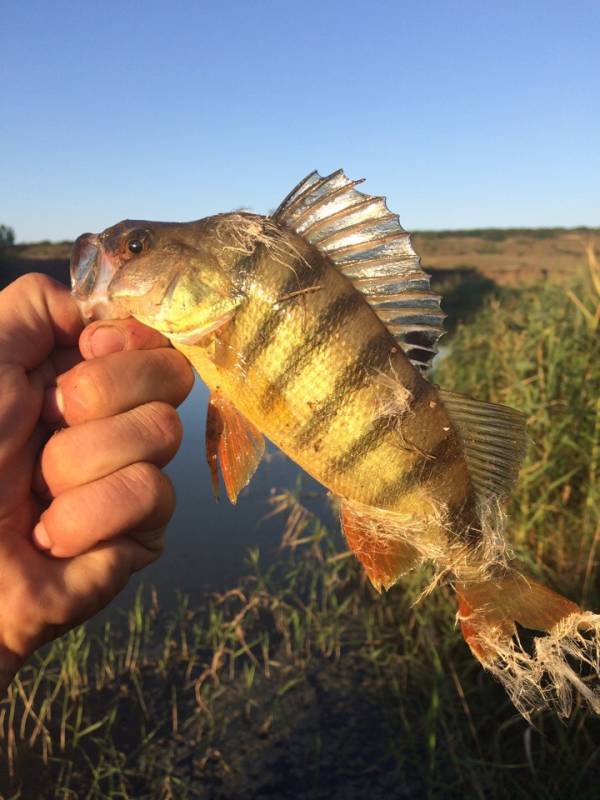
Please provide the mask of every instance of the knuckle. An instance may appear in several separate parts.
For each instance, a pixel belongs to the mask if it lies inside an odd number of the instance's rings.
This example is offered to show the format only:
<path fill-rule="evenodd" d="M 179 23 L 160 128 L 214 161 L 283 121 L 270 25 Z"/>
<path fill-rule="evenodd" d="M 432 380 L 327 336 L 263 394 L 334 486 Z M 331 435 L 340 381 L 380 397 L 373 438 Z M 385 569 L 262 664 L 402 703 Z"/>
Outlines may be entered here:
<path fill-rule="evenodd" d="M 173 352 L 176 357 L 175 363 L 182 387 L 183 393 L 183 397 L 187 396 L 193 387 L 195 378 L 193 370 L 190 363 L 182 354 L 175 350 Z"/>
<path fill-rule="evenodd" d="M 146 516 L 157 510 L 161 504 L 164 495 L 166 479 L 157 467 L 147 462 L 139 462 L 131 465 L 118 473 L 127 490 L 134 495 L 141 512 Z"/>
<path fill-rule="evenodd" d="M 158 369 L 163 372 L 177 391 L 177 396 L 185 397 L 190 390 L 194 381 L 194 377 L 192 369 L 186 358 L 179 352 L 173 348 L 159 348 L 153 351 L 153 355 L 157 362 Z"/>
<path fill-rule="evenodd" d="M 159 375 L 170 381 L 174 378 L 174 366 L 173 355 L 176 351 L 166 348 L 157 348 L 146 352 L 145 364 L 149 374 L 154 378 Z"/>
<path fill-rule="evenodd" d="M 142 428 L 144 435 L 153 442 L 160 442 L 163 448 L 169 452 L 174 452 L 178 447 L 181 441 L 183 433 L 182 425 L 179 416 L 173 407 L 167 403 L 159 401 L 153 401 L 140 406 L 135 410 L 138 425 Z"/>
<path fill-rule="evenodd" d="M 63 431 L 58 431 L 48 440 L 43 449 L 41 455 L 41 465 L 42 473 L 47 480 L 47 475 L 52 475 L 54 484 L 62 484 L 64 473 L 70 460 L 66 457 L 64 435 Z"/>
<path fill-rule="evenodd" d="M 132 537 L 137 543 L 143 547 L 145 554 L 139 567 L 144 566 L 156 560 L 164 552 L 165 546 L 165 526 L 163 523 L 159 528 L 141 533 L 133 534 Z"/>
<path fill-rule="evenodd" d="M 78 496 L 67 492 L 54 498 L 50 506 L 44 513 L 42 517 L 52 544 L 52 551 L 76 539 L 81 529 L 83 514 L 83 509 L 79 500 Z"/>
<path fill-rule="evenodd" d="M 44 274 L 34 272 L 21 276 L 15 280 L 13 285 L 15 290 L 22 291 L 29 293 L 41 293 L 46 294 L 48 290 L 53 288 L 57 285 L 50 277 Z"/>
<path fill-rule="evenodd" d="M 75 405 L 79 410 L 93 414 L 97 414 L 110 406 L 110 399 L 114 394 L 114 382 L 111 377 L 110 371 L 99 362 L 84 362 L 75 366 L 70 372 L 67 378 L 59 382 L 62 389 L 66 407 Z"/>

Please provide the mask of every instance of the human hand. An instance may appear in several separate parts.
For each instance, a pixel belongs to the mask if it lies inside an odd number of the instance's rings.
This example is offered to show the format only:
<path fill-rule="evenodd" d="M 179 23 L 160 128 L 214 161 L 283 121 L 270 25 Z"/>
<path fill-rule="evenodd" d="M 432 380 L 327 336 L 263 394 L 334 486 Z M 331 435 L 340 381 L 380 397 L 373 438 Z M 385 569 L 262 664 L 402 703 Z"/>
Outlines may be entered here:
<path fill-rule="evenodd" d="M 175 507 L 171 482 L 159 471 L 174 455 L 181 439 L 181 426 L 175 408 L 190 391 L 194 379 L 187 361 L 161 335 L 132 319 L 94 323 L 83 330 L 78 310 L 67 289 L 42 275 L 27 275 L 0 292 L 0 690 L 6 687 L 25 659 L 39 646 L 95 614 L 124 587 L 131 574 L 155 560 L 163 549 L 163 530 Z"/>

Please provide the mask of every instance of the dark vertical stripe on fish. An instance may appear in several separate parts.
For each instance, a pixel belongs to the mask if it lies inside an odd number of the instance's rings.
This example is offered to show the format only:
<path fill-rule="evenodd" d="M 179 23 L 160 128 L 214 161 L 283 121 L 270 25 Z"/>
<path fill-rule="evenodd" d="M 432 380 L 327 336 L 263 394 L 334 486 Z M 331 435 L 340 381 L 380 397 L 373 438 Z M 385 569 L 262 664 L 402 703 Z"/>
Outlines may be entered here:
<path fill-rule="evenodd" d="M 368 341 L 357 355 L 354 361 L 347 366 L 344 371 L 336 381 L 330 395 L 324 400 L 308 422 L 301 428 L 296 438 L 295 443 L 298 448 L 305 448 L 322 432 L 325 427 L 337 414 L 340 409 L 349 402 L 351 397 L 373 378 L 373 373 L 388 366 L 390 354 L 397 347 L 390 336 L 384 331 L 380 331 Z"/>
<path fill-rule="evenodd" d="M 241 362 L 247 369 L 255 362 L 272 341 L 279 325 L 284 319 L 288 306 L 274 303 L 261 321 L 258 328 L 253 337 L 243 350 L 240 357 Z M 310 264 L 304 259 L 299 258 L 294 264 L 292 273 L 279 288 L 278 295 L 282 297 L 292 292 L 311 287 L 316 285 L 324 272 L 326 264 L 324 259 L 315 259 L 315 263 Z"/>
<path fill-rule="evenodd" d="M 338 475 L 350 469 L 378 447 L 381 441 L 392 429 L 394 424 L 398 418 L 394 416 L 381 416 L 374 420 L 368 429 L 355 440 L 345 452 L 330 461 L 326 469 L 326 475 Z"/>
<path fill-rule="evenodd" d="M 452 440 L 445 438 L 436 444 L 428 454 L 422 456 L 407 470 L 384 485 L 375 496 L 370 500 L 370 504 L 376 507 L 384 507 L 394 502 L 398 497 L 411 491 L 418 486 L 426 483 L 433 477 L 458 459 L 462 457 L 462 453 Z M 404 446 L 410 447 L 410 443 L 406 442 Z"/>
<path fill-rule="evenodd" d="M 313 331 L 308 332 L 302 343 L 295 350 L 290 360 L 284 369 L 269 385 L 263 395 L 261 402 L 264 412 L 269 411 L 275 403 L 283 390 L 294 380 L 309 363 L 313 355 L 327 344 L 332 336 L 348 318 L 358 309 L 364 305 L 364 301 L 359 293 L 353 289 L 352 293 L 343 293 L 321 311 Z"/>

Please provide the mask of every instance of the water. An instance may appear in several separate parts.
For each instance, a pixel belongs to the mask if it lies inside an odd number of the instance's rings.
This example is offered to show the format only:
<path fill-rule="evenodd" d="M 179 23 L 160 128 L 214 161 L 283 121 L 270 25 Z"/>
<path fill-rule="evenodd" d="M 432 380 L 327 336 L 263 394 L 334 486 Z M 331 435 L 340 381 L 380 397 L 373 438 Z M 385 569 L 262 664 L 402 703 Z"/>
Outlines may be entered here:
<path fill-rule="evenodd" d="M 239 577 L 248 572 L 245 562 L 250 548 L 259 548 L 262 560 L 266 565 L 277 558 L 283 524 L 282 517 L 265 518 L 271 510 L 268 500 L 273 489 L 294 488 L 300 474 L 307 492 L 318 492 L 324 501 L 316 505 L 326 515 L 325 490 L 301 471 L 297 466 L 273 446 L 268 446 L 267 453 L 250 484 L 240 495 L 236 506 L 231 505 L 223 490 L 219 503 L 213 497 L 208 466 L 206 462 L 204 437 L 208 390 L 201 381 L 197 380 L 191 393 L 179 410 L 184 429 L 184 438 L 179 452 L 166 470 L 174 484 L 177 496 L 176 511 L 167 531 L 165 552 L 157 562 L 134 577 L 117 601 L 121 606 L 128 607 L 140 582 L 156 587 L 161 607 L 173 606 L 177 590 L 189 594 L 193 602 L 209 591 L 216 591 L 232 586 Z"/>

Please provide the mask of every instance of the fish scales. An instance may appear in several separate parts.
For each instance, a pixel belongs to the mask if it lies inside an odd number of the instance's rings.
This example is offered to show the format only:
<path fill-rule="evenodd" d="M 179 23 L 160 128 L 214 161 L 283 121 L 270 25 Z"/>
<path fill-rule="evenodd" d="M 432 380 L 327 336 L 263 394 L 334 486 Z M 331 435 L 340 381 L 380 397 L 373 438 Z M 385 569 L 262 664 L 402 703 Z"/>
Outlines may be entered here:
<path fill-rule="evenodd" d="M 336 494 L 368 504 L 381 495 L 383 508 L 407 510 L 422 501 L 426 493 L 414 478 L 408 485 L 412 492 L 389 491 L 403 473 L 416 470 L 419 463 L 427 467 L 427 480 L 434 480 L 438 462 L 434 455 L 428 462 L 427 453 L 452 438 L 450 423 L 441 403 L 435 401 L 435 389 L 419 376 L 361 294 L 313 248 L 297 237 L 288 233 L 279 236 L 287 241 L 272 250 L 265 246 L 252 266 L 246 265 L 246 295 L 227 338 L 227 351 L 241 354 L 240 358 L 222 359 L 197 348 L 185 347 L 184 352 L 210 387 L 236 398 L 237 407 L 252 423 L 307 471 Z M 401 415 L 377 415 L 382 393 L 381 377 L 401 383 L 411 396 Z M 453 447 L 458 477 L 462 455 L 458 446 Z M 325 425 L 314 424 L 324 409 L 328 409 Z M 462 498 L 466 487 L 456 484 L 456 494 Z M 308 438 L 304 433 L 312 428 L 316 434 Z"/>
<path fill-rule="evenodd" d="M 85 234 L 75 242 L 71 267 L 73 291 L 86 319 L 132 316 L 162 332 L 189 360 L 211 390 L 205 440 L 213 488 L 219 490 L 218 466 L 232 502 L 251 478 L 263 454 L 265 435 L 339 498 L 343 534 L 377 590 L 391 588 L 403 574 L 428 559 L 436 565 L 437 575 L 453 575 L 462 633 L 473 654 L 504 684 L 517 708 L 526 716 L 551 702 L 562 717 L 567 715 L 578 692 L 593 710 L 600 713 L 600 616 L 584 611 L 569 600 L 524 577 L 509 562 L 504 551 L 502 506 L 512 488 L 525 450 L 524 416 L 507 407 L 481 402 L 437 388 L 424 377 L 443 331 L 439 296 L 433 293 L 408 236 L 383 199 L 362 194 L 341 170 L 324 177 L 312 172 L 291 192 L 270 218 L 248 213 L 221 214 L 191 223 L 156 223 L 126 220 L 97 235 Z M 521 648 L 517 625 L 539 633 L 531 652 Z M 577 658 L 593 670 L 594 686 L 580 680 L 572 667 Z"/>

